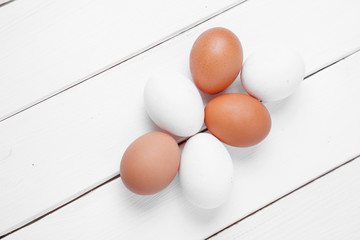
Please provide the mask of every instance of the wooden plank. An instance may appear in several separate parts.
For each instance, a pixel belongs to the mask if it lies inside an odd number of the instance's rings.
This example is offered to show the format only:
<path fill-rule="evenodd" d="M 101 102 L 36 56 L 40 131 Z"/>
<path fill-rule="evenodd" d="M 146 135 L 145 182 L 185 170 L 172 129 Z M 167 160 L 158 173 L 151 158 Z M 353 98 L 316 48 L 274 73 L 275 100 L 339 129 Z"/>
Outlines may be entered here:
<path fill-rule="evenodd" d="M 359 158 L 347 164 L 297 191 L 227 229 L 211 238 L 211 240 L 232 239 L 265 239 L 269 240 L 274 239 L 322 239 L 335 240 L 340 239 L 355 240 L 360 239 L 360 190 L 360 158 Z"/>
<path fill-rule="evenodd" d="M 33 0 L 31 1 L 16 1 L 0 8 L 0 57 L 0 120 L 29 107 L 46 98 L 88 78 L 95 74 L 175 35 L 187 28 L 195 22 L 202 21 L 208 17 L 220 12 L 226 7 L 235 5 L 242 1 L 229 0 L 219 1 L 214 0 L 196 1 L 191 0 L 170 2 L 165 0 L 140 1 L 94 0 L 65 0 L 59 1 Z"/>
<path fill-rule="evenodd" d="M 152 50 L 122 64 L 117 67 L 5 121 L 0 124 L 0 178 L 2 199 L 0 203 L 0 233 L 5 233 L 25 224 L 78 196 L 118 174 L 119 163 L 123 152 L 132 140 L 144 133 L 156 129 L 144 111 L 142 91 L 148 76 L 153 72 L 163 68 L 171 68 L 188 74 L 188 57 L 191 46 L 197 36 L 206 29 L 215 26 L 224 26 L 231 29 L 241 37 L 246 55 L 261 45 L 286 42 L 298 49 L 305 59 L 308 75 L 341 57 L 360 46 L 360 24 L 358 11 L 360 2 L 349 0 L 340 2 L 321 0 L 294 1 L 290 4 L 285 0 L 259 1 L 247 2 L 191 30 Z M 275 138 L 274 142 L 280 141 L 274 152 L 262 147 L 241 150 L 239 158 L 251 158 L 255 155 L 272 161 L 272 155 L 278 151 L 291 159 L 293 154 L 306 155 L 296 144 L 300 144 L 307 151 L 316 151 L 316 144 L 322 144 L 320 149 L 332 148 L 332 160 L 328 162 L 318 162 L 322 169 L 332 166 L 340 159 L 349 157 L 356 153 L 354 143 L 343 146 L 337 136 L 352 141 L 359 137 L 358 114 L 345 124 L 346 129 L 342 130 L 341 119 L 336 118 L 337 111 L 348 117 L 358 113 L 358 109 L 344 108 L 340 103 L 353 106 L 359 97 L 355 94 L 341 95 L 340 90 L 351 93 L 359 86 L 353 82 L 348 86 L 322 82 L 323 85 L 316 85 L 306 93 L 303 99 L 294 98 L 282 103 L 269 106 L 274 122 L 272 134 Z M 300 183 L 317 173 L 317 168 L 299 174 Z M 228 91 L 240 91 L 239 80 Z M 300 136 L 295 145 L 291 140 L 293 135 Z M 303 118 L 308 115 L 315 117 L 314 122 Z M 292 169 L 284 159 L 284 169 Z M 338 21 L 334 16 L 341 13 L 342 21 Z M 339 93 L 339 103 L 332 97 Z M 286 124 L 293 124 L 285 131 Z M 323 33 L 315 34 L 320 28 Z M 266 202 L 266 197 L 259 202 Z M 313 139 L 307 143 L 308 137 Z M 210 98 L 204 95 L 206 101 Z M 267 19 L 265 25 L 263 19 Z"/>
<path fill-rule="evenodd" d="M 221 207 L 212 211 L 205 211 L 192 206 L 184 199 L 177 179 L 161 193 L 147 197 L 131 194 L 124 186 L 119 177 L 36 222 L 10 235 L 7 239 L 62 239 L 66 238 L 97 239 L 195 239 L 207 237 L 320 175 L 327 171 L 360 154 L 359 144 L 360 140 L 360 110 L 358 106 L 360 99 L 359 91 L 360 87 L 360 52 L 318 73 L 305 80 L 298 91 L 286 101 L 267 105 L 272 116 L 273 126 L 271 133 L 261 144 L 251 148 L 240 148 L 228 147 L 234 162 L 234 182 L 233 191 L 228 201 Z"/>

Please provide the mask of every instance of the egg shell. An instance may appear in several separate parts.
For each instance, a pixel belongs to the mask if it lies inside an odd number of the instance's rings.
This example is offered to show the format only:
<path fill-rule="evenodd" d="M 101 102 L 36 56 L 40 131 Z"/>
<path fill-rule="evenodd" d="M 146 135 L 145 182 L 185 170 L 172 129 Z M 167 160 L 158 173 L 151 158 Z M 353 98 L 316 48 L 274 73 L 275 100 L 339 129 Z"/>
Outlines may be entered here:
<path fill-rule="evenodd" d="M 243 58 L 243 53 L 241 43 L 235 34 L 226 28 L 217 27 L 207 30 L 198 37 L 193 46 L 190 55 L 190 69 L 195 83 L 200 90 L 209 94 L 216 94 L 224 90 L 235 80 L 239 73 L 242 66 Z"/>
<path fill-rule="evenodd" d="M 252 146 L 262 141 L 268 134 L 271 128 L 271 120 L 269 112 L 263 104 L 253 97 L 244 94 L 236 93 L 230 93 L 221 95 L 211 100 L 207 105 L 205 109 L 205 123 L 209 131 L 221 141 L 229 145 L 237 147 L 247 147 Z"/>
<path fill-rule="evenodd" d="M 230 155 L 224 145 L 220 141 L 210 134 L 206 133 L 200 133 L 190 138 L 186 143 L 182 152 L 181 162 L 179 174 L 180 183 L 185 197 L 193 204 L 201 208 L 208 209 L 217 208 L 227 200 L 232 188 L 233 164 Z"/>
<path fill-rule="evenodd" d="M 186 77 L 180 74 L 172 72 L 162 72 L 151 77 L 145 86 L 144 95 L 145 106 L 149 116 L 159 127 L 177 136 L 186 137 L 196 134 L 202 127 L 204 120 L 204 106 L 199 92 L 193 82 Z"/>
<path fill-rule="evenodd" d="M 246 58 L 243 67 L 241 75 L 241 79 L 243 87 L 248 93 L 256 98 L 265 102 L 277 101 L 285 98 L 291 95 L 295 91 L 302 81 L 305 75 L 305 65 L 301 56 L 293 50 L 289 48 L 270 47 L 272 48 L 266 48 L 256 51 Z"/>
<path fill-rule="evenodd" d="M 137 194 L 143 195 L 147 195 L 156 193 L 167 187 L 175 177 L 179 168 L 180 160 L 180 149 L 175 139 L 168 134 L 161 132 L 151 132 L 141 136 L 131 143 L 123 155 L 120 166 L 120 176 L 125 186 L 131 191 Z"/>

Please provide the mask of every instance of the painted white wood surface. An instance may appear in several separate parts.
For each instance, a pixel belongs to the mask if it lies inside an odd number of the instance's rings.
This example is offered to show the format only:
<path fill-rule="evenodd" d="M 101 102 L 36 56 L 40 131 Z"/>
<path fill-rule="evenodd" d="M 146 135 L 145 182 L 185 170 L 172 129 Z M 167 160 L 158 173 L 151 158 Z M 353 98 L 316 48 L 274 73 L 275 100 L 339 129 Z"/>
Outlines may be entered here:
<path fill-rule="evenodd" d="M 214 240 L 227 239 L 260 239 L 272 240 L 287 239 L 298 240 L 309 239 L 318 239 L 337 240 L 341 239 L 352 240 L 356 240 L 360 239 L 360 193 L 360 157 L 356 160 L 334 171 L 270 206 L 260 211 L 210 239 Z"/>
<path fill-rule="evenodd" d="M 5 121 L 0 123 L 0 194 L 3 198 L 0 202 L 0 233 L 5 233 L 28 222 L 87 191 L 117 174 L 120 160 L 123 152 L 131 141 L 146 132 L 156 129 L 147 116 L 143 107 L 142 89 L 150 73 L 163 68 L 172 68 L 188 74 L 188 57 L 191 46 L 197 36 L 206 29 L 215 26 L 225 26 L 237 33 L 243 43 L 245 55 L 262 45 L 285 42 L 295 47 L 304 56 L 308 74 L 336 60 L 360 47 L 360 17 L 358 13 L 360 2 L 351 0 L 339 2 L 322 0 L 292 1 L 291 5 L 287 0 L 251 0 L 179 36 L 164 44 L 63 93 Z M 327 114 L 331 121 L 321 127 L 322 132 L 334 128 L 333 135 L 341 134 L 339 119 L 332 116 L 337 112 L 329 107 L 333 105 L 346 115 L 352 115 L 352 111 L 337 104 L 333 98 L 333 92 L 323 92 L 322 87 L 318 86 L 313 89 L 325 99 L 317 99 L 321 108 L 326 107 L 328 112 L 316 109 L 312 110 L 319 121 Z M 282 107 L 273 106 L 273 118 L 282 111 L 288 122 L 294 120 L 294 111 L 300 106 L 315 106 L 306 100 L 295 103 L 296 109 L 292 109 L 291 103 Z M 357 138 L 356 123 L 346 125 L 347 129 L 343 134 L 348 139 Z M 291 138 L 297 132 L 305 133 L 309 126 L 299 122 L 301 128 L 297 125 L 289 130 L 287 137 Z M 339 150 L 339 154 L 348 153 L 341 157 L 351 156 L 355 151 L 353 142 Z M 264 154 L 262 150 L 252 148 L 243 150 L 245 155 Z M 232 87 L 229 91 L 238 91 L 239 80 Z M 287 138 L 284 148 L 294 147 Z M 353 105 L 357 97 L 353 99 L 344 99 Z M 315 141 L 320 141 L 329 135 L 325 134 Z M 341 21 L 333 17 L 341 13 Z M 326 102 L 325 98 L 332 98 L 330 102 Z M 291 110 L 277 111 L 276 108 Z M 305 174 L 304 179 L 313 176 Z M 302 137 L 301 141 L 305 141 L 306 135 Z M 357 115 L 352 121 L 358 121 Z M 336 89 L 326 89 L 332 91 L 339 91 Z M 358 86 L 353 85 L 351 91 Z M 311 150 L 316 145 L 310 145 Z M 315 137 L 310 134 L 309 138 Z M 337 151 L 338 147 L 332 150 Z"/>
<path fill-rule="evenodd" d="M 186 0 L 178 1 L 156 0 L 149 1 L 87 0 L 63 0 L 59 1 L 39 0 L 17 0 L 0 8 L 0 120 L 20 110 L 28 107 L 76 83 L 80 82 L 90 76 L 117 63 L 122 61 L 130 56 L 162 41 L 170 36 L 174 35 L 186 27 L 234 3 L 236 0 L 204 0 L 198 1 Z"/>
<path fill-rule="evenodd" d="M 340 164 L 360 154 L 359 144 L 360 140 L 360 110 L 358 106 L 360 99 L 359 91 L 360 87 L 360 52 L 320 72 L 305 80 L 298 91 L 286 101 L 268 105 L 273 121 L 271 134 L 258 146 L 244 149 L 228 147 L 234 162 L 234 188 L 228 202 L 218 209 L 212 211 L 200 210 L 187 203 L 182 194 L 177 179 L 164 191 L 156 195 L 147 197 L 135 195 L 126 190 L 119 178 L 103 186 L 34 223 L 10 235 L 7 239 L 147 239 L 194 239 L 205 238 L 318 176 Z"/>

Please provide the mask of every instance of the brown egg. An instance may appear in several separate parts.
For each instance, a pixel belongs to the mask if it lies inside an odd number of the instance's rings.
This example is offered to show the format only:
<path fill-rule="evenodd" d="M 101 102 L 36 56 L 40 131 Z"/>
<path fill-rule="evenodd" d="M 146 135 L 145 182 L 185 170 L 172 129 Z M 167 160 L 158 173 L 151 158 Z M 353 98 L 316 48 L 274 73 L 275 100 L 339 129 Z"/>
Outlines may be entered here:
<path fill-rule="evenodd" d="M 200 90 L 209 94 L 215 94 L 224 90 L 235 80 L 239 73 L 243 62 L 243 53 L 241 43 L 235 34 L 226 28 L 216 27 L 218 28 L 213 28 L 206 31 L 199 36 L 193 45 L 190 56 L 190 69 L 195 83 Z"/>
<path fill-rule="evenodd" d="M 175 177 L 179 168 L 180 160 L 180 152 L 179 147 L 173 137 L 165 133 L 159 132 L 150 132 L 138 138 L 128 147 L 123 156 L 120 166 L 120 176 L 123 182 L 128 189 L 137 194 L 145 195 L 154 194 L 167 187 Z"/>
<path fill-rule="evenodd" d="M 256 99 L 248 95 L 237 93 L 230 93 L 221 95 L 211 100 L 207 105 L 205 109 L 205 123 L 209 131 L 221 141 L 229 145 L 237 147 L 246 147 L 254 145 L 262 141 L 269 133 L 271 126 L 271 119 L 268 111 L 264 105 Z"/>

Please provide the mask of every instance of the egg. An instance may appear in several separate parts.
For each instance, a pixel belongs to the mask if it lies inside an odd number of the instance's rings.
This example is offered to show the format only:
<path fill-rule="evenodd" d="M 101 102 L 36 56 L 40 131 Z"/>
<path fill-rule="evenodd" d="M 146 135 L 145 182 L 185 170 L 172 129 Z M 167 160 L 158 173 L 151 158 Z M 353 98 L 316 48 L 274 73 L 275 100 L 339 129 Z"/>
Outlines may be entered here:
<path fill-rule="evenodd" d="M 193 204 L 201 208 L 208 209 L 217 208 L 226 201 L 230 194 L 232 187 L 233 166 L 231 157 L 224 145 L 220 141 L 210 134 L 206 133 L 200 133 L 190 138 L 186 143 L 182 152 L 181 163 L 179 173 L 180 184 L 185 197 Z"/>
<path fill-rule="evenodd" d="M 195 83 L 200 90 L 209 94 L 216 94 L 224 90 L 235 80 L 239 73 L 242 66 L 243 58 L 243 53 L 241 43 L 235 34 L 226 28 L 217 27 L 208 30 L 201 34 L 196 40 L 191 50 L 190 57 L 190 70 Z"/>
<path fill-rule="evenodd" d="M 253 97 L 239 93 L 230 93 L 221 95 L 211 100 L 207 105 L 205 109 L 205 123 L 209 131 L 221 141 L 229 145 L 237 147 L 248 147 L 256 144 L 262 141 L 269 133 L 271 126 L 271 120 L 269 112 L 263 104 Z"/>
<path fill-rule="evenodd" d="M 180 149 L 173 137 L 168 134 L 161 132 L 151 132 L 141 136 L 131 143 L 123 155 L 120 166 L 120 176 L 125 186 L 131 191 L 137 194 L 144 195 L 155 194 L 168 186 L 176 175 L 179 168 L 180 160 Z"/>
<path fill-rule="evenodd" d="M 144 96 L 145 107 L 150 118 L 161 128 L 177 136 L 186 137 L 196 134 L 200 130 L 203 125 L 204 119 L 204 107 L 202 99 L 199 92 L 193 82 L 188 78 L 176 72 L 164 71 L 150 77 L 145 87 Z"/>
<path fill-rule="evenodd" d="M 266 102 L 277 101 L 285 98 L 291 95 L 298 87 L 302 81 L 305 75 L 305 65 L 303 59 L 298 53 L 291 49 L 287 48 L 271 47 L 273 48 L 266 48 L 256 51 L 246 58 L 243 67 L 241 77 L 242 84 L 245 90 L 251 95 L 258 99 Z"/>

